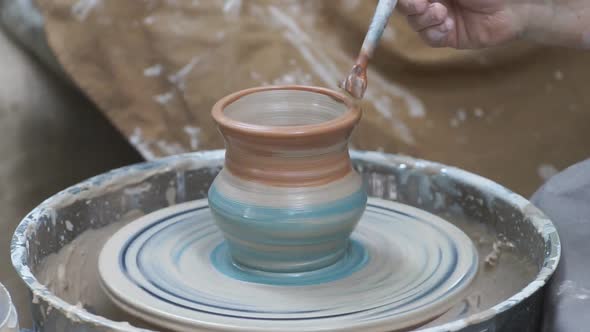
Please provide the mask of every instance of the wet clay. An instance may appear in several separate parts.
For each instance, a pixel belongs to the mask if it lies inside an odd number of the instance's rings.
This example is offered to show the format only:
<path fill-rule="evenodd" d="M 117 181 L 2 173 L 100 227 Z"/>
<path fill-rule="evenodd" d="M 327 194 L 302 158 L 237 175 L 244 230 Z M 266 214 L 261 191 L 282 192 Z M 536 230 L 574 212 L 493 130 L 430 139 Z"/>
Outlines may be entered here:
<path fill-rule="evenodd" d="M 151 328 L 146 324 L 139 321 L 123 312 L 114 304 L 108 298 L 103 292 L 100 285 L 98 270 L 98 256 L 104 244 L 109 237 L 132 220 L 114 223 L 99 229 L 92 229 L 85 232 L 61 249 L 58 253 L 47 256 L 36 272 L 37 279 L 53 292 L 69 303 L 83 308 L 89 312 L 103 316 L 116 321 L 126 321 L 137 327 Z"/>
<path fill-rule="evenodd" d="M 108 238 L 129 222 L 121 221 L 100 229 L 92 229 L 83 233 L 57 253 L 49 255 L 39 266 L 35 273 L 38 279 L 57 295 L 71 304 L 81 306 L 93 313 L 118 321 L 126 321 L 136 326 L 150 328 L 150 326 L 128 315 L 111 302 L 102 291 L 98 277 L 98 256 L 102 247 Z M 459 227 L 471 238 L 478 250 L 480 266 L 478 274 L 462 300 L 449 311 L 427 325 L 434 326 L 487 309 L 508 298 L 533 280 L 538 270 L 530 260 L 518 254 L 513 245 L 500 235 L 489 230 L 486 225 L 461 218 L 445 218 Z"/>

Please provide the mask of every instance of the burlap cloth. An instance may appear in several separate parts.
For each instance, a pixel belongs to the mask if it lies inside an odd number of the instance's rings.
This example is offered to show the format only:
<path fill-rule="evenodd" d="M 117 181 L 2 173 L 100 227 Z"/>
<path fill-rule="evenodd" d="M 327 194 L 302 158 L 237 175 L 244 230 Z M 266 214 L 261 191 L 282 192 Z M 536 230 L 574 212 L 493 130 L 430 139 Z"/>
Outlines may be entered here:
<path fill-rule="evenodd" d="M 222 148 L 221 138 L 215 129 L 209 113 L 213 103 L 222 96 L 239 89 L 266 84 L 294 83 L 319 85 L 337 89 L 337 83 L 349 70 L 372 14 L 375 1 L 295 0 L 256 1 L 180 0 L 36 0 L 45 18 L 47 38 L 61 64 L 70 77 L 105 113 L 114 124 L 147 159 L 194 150 Z M 408 154 L 461 167 L 493 179 L 523 194 L 532 193 L 550 174 L 590 155 L 590 94 L 586 92 L 590 79 L 590 53 L 565 49 L 537 48 L 522 44 L 510 45 L 501 49 L 478 51 L 433 50 L 423 45 L 401 17 L 395 16 L 372 65 L 363 119 L 353 139 L 353 148 Z"/>

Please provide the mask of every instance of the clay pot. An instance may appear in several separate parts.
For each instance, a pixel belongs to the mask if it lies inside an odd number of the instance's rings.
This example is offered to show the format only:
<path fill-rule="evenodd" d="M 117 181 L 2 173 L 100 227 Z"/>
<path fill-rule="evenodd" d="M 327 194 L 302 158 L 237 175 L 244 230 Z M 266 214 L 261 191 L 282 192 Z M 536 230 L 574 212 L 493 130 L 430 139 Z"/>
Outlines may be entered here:
<path fill-rule="evenodd" d="M 346 254 L 350 236 L 366 207 L 367 195 L 361 178 L 352 167 L 348 149 L 348 143 L 351 133 L 361 117 L 361 110 L 346 96 L 328 89 L 299 86 L 271 86 L 244 90 L 225 97 L 214 105 L 212 114 L 225 141 L 226 151 L 224 168 L 215 179 L 209 191 L 209 204 L 215 220 L 224 235 L 234 262 L 244 268 L 274 272 L 299 272 L 319 269 L 334 263 Z"/>

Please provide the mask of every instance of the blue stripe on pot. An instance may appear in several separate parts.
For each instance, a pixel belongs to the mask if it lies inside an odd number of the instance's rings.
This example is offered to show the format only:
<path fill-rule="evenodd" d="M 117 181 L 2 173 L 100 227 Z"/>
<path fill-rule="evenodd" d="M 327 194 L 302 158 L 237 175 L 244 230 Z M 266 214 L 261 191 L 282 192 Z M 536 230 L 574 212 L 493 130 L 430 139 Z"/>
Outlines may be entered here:
<path fill-rule="evenodd" d="M 219 211 L 224 211 L 228 215 L 237 215 L 252 222 L 262 223 L 275 222 L 279 220 L 321 218 L 346 213 L 354 209 L 365 206 L 367 201 L 367 194 L 362 188 L 349 196 L 332 202 L 315 205 L 308 205 L 301 207 L 295 207 L 286 209 L 282 208 L 268 207 L 242 203 L 238 201 L 230 199 L 224 196 L 217 190 L 214 184 L 209 191 L 209 203 L 212 209 Z"/>
<path fill-rule="evenodd" d="M 306 271 L 331 264 L 342 258 L 347 247 L 346 243 L 364 211 L 367 200 L 367 193 L 361 189 L 346 197 L 326 203 L 290 208 L 281 208 L 249 205 L 226 197 L 213 185 L 209 192 L 209 204 L 217 226 L 222 230 L 233 258 L 236 262 L 249 267 L 278 272 L 287 272 Z"/>

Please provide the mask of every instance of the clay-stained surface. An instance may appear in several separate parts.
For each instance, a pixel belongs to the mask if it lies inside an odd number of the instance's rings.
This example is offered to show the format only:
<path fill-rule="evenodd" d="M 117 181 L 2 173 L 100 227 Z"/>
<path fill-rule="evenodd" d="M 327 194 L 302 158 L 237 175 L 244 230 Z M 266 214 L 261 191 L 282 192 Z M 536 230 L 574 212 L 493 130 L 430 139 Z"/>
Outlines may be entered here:
<path fill-rule="evenodd" d="M 105 0 L 37 0 L 46 18 L 47 37 L 64 69 L 147 159 L 188 151 L 222 147 L 221 137 L 214 128 L 209 112 L 214 102 L 228 93 L 253 86 L 290 83 L 318 85 L 336 89 L 338 83 L 349 71 L 371 16 L 375 1 L 341 0 L 228 1 L 225 9 L 221 0 L 199 1 L 155 0 L 129 1 Z M 408 154 L 461 167 L 493 179 L 527 196 L 556 171 L 588 156 L 590 151 L 585 143 L 590 139 L 590 96 L 583 91 L 590 77 L 588 54 L 581 51 L 534 47 L 522 43 L 495 50 L 473 51 L 435 50 L 425 47 L 407 27 L 404 19 L 395 14 L 371 68 L 364 116 L 353 140 L 354 148 Z"/>
<path fill-rule="evenodd" d="M 98 260 L 101 249 L 107 240 L 130 221 L 142 214 L 130 213 L 123 221 L 114 223 L 102 228 L 87 230 L 56 253 L 48 255 L 39 265 L 34 273 L 38 280 L 52 292 L 69 303 L 83 308 L 91 312 L 116 321 L 128 322 L 138 327 L 147 328 L 155 328 L 147 323 L 131 316 L 114 304 L 101 289 L 98 268 Z M 437 326 L 450 321 L 486 310 L 503 301 L 519 291 L 535 278 L 537 268 L 530 259 L 517 254 L 512 243 L 504 240 L 486 225 L 463 218 L 455 218 L 448 220 L 464 231 L 470 238 L 477 249 L 479 260 L 478 274 L 472 284 L 464 292 L 462 299 L 456 300 L 452 308 L 444 314 L 425 325 L 425 327 Z M 495 253 L 497 259 L 490 264 L 489 257 Z"/>
<path fill-rule="evenodd" d="M 560 254 L 559 239 L 552 223 L 524 198 L 484 178 L 450 167 L 421 160 L 379 153 L 352 152 L 355 167 L 366 181 L 368 195 L 394 200 L 429 211 L 457 224 L 468 233 L 480 250 L 480 262 L 485 263 L 482 275 L 497 281 L 490 284 L 491 295 L 503 297 L 512 294 L 510 299 L 465 320 L 456 321 L 444 329 L 461 330 L 474 323 L 483 324 L 477 326 L 523 331 L 537 331 L 538 327 L 535 323 L 540 314 L 541 289 L 556 267 Z M 15 268 L 34 292 L 32 308 L 37 320 L 48 331 L 61 331 L 68 328 L 102 329 L 96 326 L 125 330 L 131 330 L 128 324 L 116 323 L 91 314 L 79 306 L 66 303 L 57 292 L 39 284 L 40 262 L 51 253 L 55 253 L 87 230 L 101 228 L 109 224 L 132 219 L 131 212 L 149 213 L 164 207 L 204 197 L 213 179 L 219 172 L 223 159 L 223 150 L 218 150 L 171 157 L 110 172 L 74 186 L 50 198 L 28 215 L 16 232 L 12 255 Z M 532 263 L 531 274 L 520 273 L 522 284 L 500 274 L 502 265 L 508 267 L 505 271 L 512 273 L 526 265 L 508 257 L 513 249 L 515 254 Z M 476 295 L 466 308 L 486 306 L 483 293 L 479 302 Z M 463 220 L 482 227 L 471 228 L 460 225 Z M 74 250 L 72 257 L 94 251 Z M 523 287 L 537 270 L 535 281 Z M 84 283 L 80 287 L 65 287 L 69 290 L 84 290 Z M 506 293 L 498 291 L 498 287 L 507 288 Z M 521 289 L 517 294 L 510 287 Z M 67 279 L 72 282 L 80 282 L 71 277 Z M 489 268 L 498 273 L 489 273 Z M 81 268 L 75 262 L 74 268 Z M 97 242 L 84 240 L 83 243 Z M 492 230 L 498 232 L 496 238 Z"/>
<path fill-rule="evenodd" d="M 0 28 L 0 61 L 2 68 L 0 72 L 0 270 L 0 282 L 7 288 L 18 311 L 20 328 L 31 328 L 31 303 L 27 286 L 18 276 L 11 264 L 10 242 L 17 225 L 28 212 L 45 199 L 66 187 L 92 176 L 120 166 L 141 161 L 141 157 L 126 143 L 124 139 L 94 107 L 85 98 L 55 77 L 9 39 Z"/>

